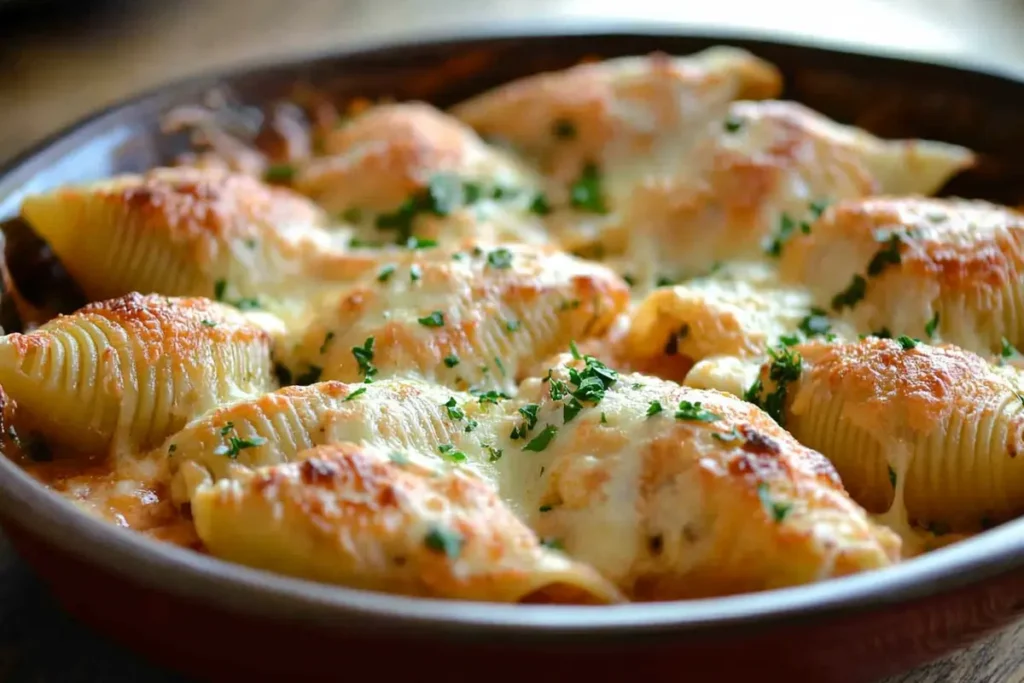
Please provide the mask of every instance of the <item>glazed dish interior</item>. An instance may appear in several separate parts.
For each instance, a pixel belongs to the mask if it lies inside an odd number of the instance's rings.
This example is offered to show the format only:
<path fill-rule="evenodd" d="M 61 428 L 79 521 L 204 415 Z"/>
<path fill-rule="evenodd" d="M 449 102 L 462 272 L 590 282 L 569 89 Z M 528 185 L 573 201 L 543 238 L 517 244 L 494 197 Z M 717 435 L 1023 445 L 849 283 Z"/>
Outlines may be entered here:
<path fill-rule="evenodd" d="M 888 567 L 1008 521 L 1024 512 L 1024 389 L 1017 346 L 1024 343 L 1024 216 L 1009 207 L 977 199 L 932 196 L 978 161 L 972 150 L 938 141 L 883 138 L 782 98 L 776 67 L 739 48 L 717 47 L 684 57 L 658 54 L 597 60 L 516 80 L 442 109 L 424 102 L 331 98 L 308 88 L 260 110 L 217 98 L 166 112 L 166 129 L 190 133 L 195 150 L 168 166 L 26 196 L 8 236 L 3 282 L 18 328 L 0 339 L 4 453 L 57 493 L 112 524 L 240 564 L 329 583 L 397 594 L 495 602 L 597 603 L 703 598 L 793 586 Z M 46 272 L 47 303 L 19 287 L 26 269 Z"/>

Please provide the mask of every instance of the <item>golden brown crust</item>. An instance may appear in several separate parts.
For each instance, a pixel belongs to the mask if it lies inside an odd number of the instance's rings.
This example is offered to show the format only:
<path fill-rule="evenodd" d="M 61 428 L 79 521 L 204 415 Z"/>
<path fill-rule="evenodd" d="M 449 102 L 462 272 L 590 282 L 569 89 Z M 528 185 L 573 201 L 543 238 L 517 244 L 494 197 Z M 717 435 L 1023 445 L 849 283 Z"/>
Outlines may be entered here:
<path fill-rule="evenodd" d="M 259 470 L 247 483 L 228 482 L 198 492 L 191 505 L 199 533 L 213 552 L 226 558 L 320 580 L 413 595 L 515 602 L 553 583 L 573 588 L 567 602 L 613 602 L 619 600 L 617 592 L 588 568 L 573 563 L 540 545 L 538 538 L 511 513 L 488 484 L 457 470 L 444 472 L 364 447 L 343 443 L 319 448 L 301 455 L 301 462 Z"/>

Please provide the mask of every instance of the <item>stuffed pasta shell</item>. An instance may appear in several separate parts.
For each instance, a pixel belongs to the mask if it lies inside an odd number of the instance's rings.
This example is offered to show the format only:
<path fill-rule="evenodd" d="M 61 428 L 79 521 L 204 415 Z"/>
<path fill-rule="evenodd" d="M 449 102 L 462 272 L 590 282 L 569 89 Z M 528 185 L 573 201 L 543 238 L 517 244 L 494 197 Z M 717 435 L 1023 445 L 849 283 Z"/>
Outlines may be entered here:
<path fill-rule="evenodd" d="M 484 399 L 420 381 L 384 380 L 370 384 L 347 384 L 331 381 L 304 387 L 288 387 L 272 393 L 227 405 L 200 417 L 166 439 L 161 449 L 168 459 L 172 481 L 172 495 L 179 504 L 187 503 L 198 486 L 225 478 L 236 478 L 258 468 L 294 461 L 300 452 L 321 445 L 346 442 L 372 445 L 387 449 L 448 455 L 447 461 L 469 467 L 490 460 L 480 455 L 489 441 L 493 422 L 500 418 L 499 397 Z"/>
<path fill-rule="evenodd" d="M 405 257 L 385 262 L 380 271 L 347 291 L 299 333 L 294 343 L 284 342 L 278 348 L 279 357 L 299 380 L 334 379 L 351 382 L 400 375 L 413 376 L 460 389 L 497 389 L 511 394 L 523 369 L 566 347 L 571 340 L 601 335 L 629 303 L 629 287 L 608 268 L 572 257 L 554 248 L 512 244 L 488 245 L 474 242 L 460 250 L 438 248 L 406 252 Z"/>
<path fill-rule="evenodd" d="M 324 155 L 302 165 L 295 178 L 295 187 L 332 213 L 360 228 L 360 236 L 367 242 L 396 242 L 403 245 L 411 235 L 445 241 L 466 237 L 533 242 L 546 242 L 546 235 L 539 221 L 539 212 L 531 209 L 541 194 L 541 179 L 505 151 L 486 145 L 471 128 L 425 103 L 414 102 L 374 106 L 329 133 L 324 143 Z"/>
<path fill-rule="evenodd" d="M 705 133 L 690 155 L 680 160 L 674 173 L 649 173 L 637 181 L 620 227 L 628 232 L 629 249 L 626 261 L 638 271 L 632 274 L 639 282 L 650 283 L 659 278 L 679 279 L 701 275 L 716 261 L 776 257 L 788 238 L 805 231 L 831 201 L 887 193 L 932 193 L 953 175 L 973 162 L 968 150 L 938 142 L 911 140 L 885 141 L 861 130 L 841 125 L 797 103 L 784 101 L 734 102 L 723 117 L 707 125 Z"/>
<path fill-rule="evenodd" d="M 67 187 L 45 194 L 26 197 L 20 210 L 26 220 L 47 242 L 89 299 L 100 300 L 138 291 L 177 296 L 202 296 L 228 301 L 244 308 L 257 307 L 262 299 L 297 294 L 316 283 L 350 280 L 374 265 L 373 257 L 345 250 L 343 242 L 326 231 L 327 217 L 315 204 L 288 189 L 270 187 L 253 178 L 221 170 L 177 167 L 154 169 L 141 176 L 122 176 L 78 187 Z"/>
<path fill-rule="evenodd" d="M 300 462 L 263 468 L 240 480 L 225 480 L 201 488 L 192 499 L 192 511 L 198 533 L 210 551 L 221 558 L 289 575 L 360 588 L 417 596 L 507 602 L 606 603 L 622 601 L 616 588 L 591 568 L 541 544 L 537 536 L 508 510 L 490 485 L 461 469 L 439 470 L 406 458 L 405 453 L 347 443 L 320 447 L 299 454 Z"/>
<path fill-rule="evenodd" d="M 853 331 L 813 306 L 810 293 L 800 287 L 779 284 L 772 268 L 762 264 L 731 264 L 709 276 L 692 280 L 680 285 L 659 288 L 643 299 L 632 314 L 628 332 L 622 339 L 620 355 L 634 368 L 701 388 L 714 388 L 740 396 L 757 376 L 767 346 L 778 344 L 780 340 L 790 343 L 817 336 L 855 338 Z M 683 377 L 667 374 L 681 369 Z"/>
<path fill-rule="evenodd" d="M 831 465 L 821 455 L 801 445 L 758 408 L 723 393 L 688 388 L 636 374 L 619 374 L 590 357 L 568 358 L 544 379 L 529 379 L 520 390 L 521 414 L 503 444 L 501 485 L 506 498 L 520 503 L 522 515 L 541 537 L 560 544 L 573 558 L 591 564 L 633 600 L 658 600 L 703 597 L 800 584 L 888 565 L 898 560 L 900 541 L 892 532 L 871 522 L 862 508 L 848 497 Z"/>
<path fill-rule="evenodd" d="M 105 453 L 111 446 L 124 450 L 154 445 L 194 417 L 227 401 L 269 390 L 273 386 L 268 335 L 230 307 L 204 300 L 134 295 L 88 305 L 72 315 L 59 316 L 30 333 L 0 336 L 0 384 L 18 406 L 19 416 L 55 442 L 89 454 Z"/>
<path fill-rule="evenodd" d="M 764 369 L 756 395 L 797 439 L 827 456 L 836 467 L 852 496 L 872 513 L 887 513 L 883 519 L 910 539 L 916 538 L 909 525 L 942 530 L 975 531 L 991 522 L 1004 521 L 1024 511 L 1024 399 L 1013 381 L 975 354 L 950 346 L 932 346 L 904 336 L 894 340 L 870 337 L 854 343 L 806 343 L 779 353 Z"/>
<path fill-rule="evenodd" d="M 1024 344 L 1024 214 L 980 201 L 888 197 L 838 203 L 823 214 L 806 235 L 799 235 L 783 250 L 781 270 L 787 281 L 804 283 L 812 290 L 816 304 L 845 315 L 863 332 L 886 330 L 892 335 L 905 335 L 952 343 L 981 354 L 1001 352 L 1005 339 L 1010 345 Z"/>

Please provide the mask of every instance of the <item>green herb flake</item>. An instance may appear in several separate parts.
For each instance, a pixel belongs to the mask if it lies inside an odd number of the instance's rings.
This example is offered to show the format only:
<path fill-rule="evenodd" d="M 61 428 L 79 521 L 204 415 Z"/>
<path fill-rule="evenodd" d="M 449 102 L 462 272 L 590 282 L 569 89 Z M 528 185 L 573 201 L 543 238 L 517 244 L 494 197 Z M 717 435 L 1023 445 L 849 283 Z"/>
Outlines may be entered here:
<path fill-rule="evenodd" d="M 220 301 L 224 301 L 227 285 L 226 280 L 222 279 L 217 279 L 214 284 L 214 294 L 215 300 Z"/>
<path fill-rule="evenodd" d="M 786 242 L 791 238 L 793 233 L 798 226 L 797 222 L 787 213 L 783 212 L 780 217 L 779 221 L 779 225 L 774 236 L 767 241 L 764 246 L 765 252 L 770 256 L 775 257 L 779 257 Z"/>
<path fill-rule="evenodd" d="M 420 250 L 429 248 L 433 248 L 438 246 L 437 240 L 424 238 L 420 238 L 415 236 L 410 236 L 406 241 L 406 247 L 411 250 Z"/>
<path fill-rule="evenodd" d="M 810 338 L 821 335 L 828 335 L 831 329 L 831 324 L 824 309 L 812 308 L 808 316 L 802 319 L 798 326 L 800 331 Z"/>
<path fill-rule="evenodd" d="M 920 341 L 905 335 L 900 335 L 897 340 L 903 350 L 908 350 L 912 349 L 916 347 L 920 344 Z"/>
<path fill-rule="evenodd" d="M 744 123 L 742 119 L 730 113 L 725 119 L 723 125 L 725 131 L 729 133 L 736 133 L 741 129 Z"/>
<path fill-rule="evenodd" d="M 264 173 L 264 178 L 267 182 L 276 183 L 288 183 L 292 181 L 296 172 L 295 167 L 289 164 L 279 163 L 281 164 L 273 164 L 267 167 Z"/>
<path fill-rule="evenodd" d="M 319 353 L 322 354 L 326 353 L 327 348 L 332 340 L 333 340 L 336 334 L 332 331 L 328 331 L 325 336 L 324 340 L 319 349 Z"/>
<path fill-rule="evenodd" d="M 722 418 L 719 415 L 703 408 L 701 402 L 692 402 L 684 400 L 679 403 L 678 409 L 675 413 L 675 419 L 679 420 L 705 422 L 713 422 Z"/>
<path fill-rule="evenodd" d="M 509 399 L 508 395 L 498 391 L 490 390 L 492 391 L 483 392 L 475 394 L 478 400 L 481 405 L 488 404 L 498 404 L 500 400 Z"/>
<path fill-rule="evenodd" d="M 453 444 L 444 444 L 437 447 L 440 454 L 450 461 L 458 463 L 466 461 L 467 457 L 465 453 L 455 448 Z"/>
<path fill-rule="evenodd" d="M 1006 359 L 1019 355 L 1018 351 L 1005 337 L 1001 337 L 1001 350 L 1000 352 L 1001 358 Z"/>
<path fill-rule="evenodd" d="M 396 271 L 396 265 L 392 264 L 387 264 L 380 269 L 377 276 L 377 280 L 382 283 L 386 283 Z"/>
<path fill-rule="evenodd" d="M 443 554 L 450 559 L 456 559 L 460 555 L 465 541 L 463 536 L 458 532 L 439 525 L 432 525 L 427 532 L 424 541 L 427 548 L 432 551 Z"/>
<path fill-rule="evenodd" d="M 206 327 L 213 328 L 217 326 L 217 323 L 213 321 L 207 319 L 203 319 L 202 321 L 201 319 L 201 324 Z"/>
<path fill-rule="evenodd" d="M 734 441 L 743 440 L 743 437 L 736 428 L 733 428 L 728 432 L 723 433 L 719 432 L 715 432 L 711 434 L 712 438 L 725 443 L 734 442 Z"/>
<path fill-rule="evenodd" d="M 554 508 L 550 505 L 543 505 L 538 508 L 538 511 L 542 513 L 549 512 Z"/>
<path fill-rule="evenodd" d="M 373 365 L 374 353 L 373 349 L 375 340 L 371 335 L 365 340 L 363 345 L 352 347 L 351 351 L 357 363 L 361 375 L 368 381 L 378 372 L 377 368 Z"/>
<path fill-rule="evenodd" d="M 541 452 L 545 450 L 556 435 L 558 430 L 554 425 L 547 425 L 544 429 L 523 448 L 524 451 Z"/>
<path fill-rule="evenodd" d="M 783 335 L 779 337 L 779 342 L 785 346 L 789 347 L 794 346 L 800 343 L 800 337 L 796 335 Z"/>
<path fill-rule="evenodd" d="M 853 308 L 859 301 L 863 299 L 866 293 L 867 281 L 863 276 L 858 274 L 853 276 L 852 280 L 846 289 L 834 296 L 831 302 L 832 309 L 836 311 L 841 311 L 845 308 Z"/>
<path fill-rule="evenodd" d="M 363 218 L 363 211 L 357 207 L 350 207 L 341 213 L 340 216 L 342 220 L 348 223 L 361 223 Z"/>
<path fill-rule="evenodd" d="M 884 245 L 872 258 L 868 265 L 867 272 L 869 276 L 875 277 L 881 274 L 889 265 L 899 265 L 901 262 L 901 256 L 900 249 L 902 242 L 900 235 L 895 234 L 888 238 Z"/>
<path fill-rule="evenodd" d="M 775 390 L 764 397 L 763 402 L 757 403 L 781 426 L 785 427 L 785 404 L 788 393 L 788 385 L 798 380 L 802 372 L 802 358 L 797 352 L 785 347 L 780 347 L 776 349 L 768 348 L 768 354 L 770 359 L 769 370 L 769 378 L 775 385 Z M 760 395 L 762 387 L 758 387 L 758 395 Z"/>
<path fill-rule="evenodd" d="M 888 468 L 888 477 L 891 485 L 895 490 L 897 483 L 897 474 L 894 468 L 890 465 Z"/>
<path fill-rule="evenodd" d="M 589 163 L 583 169 L 580 176 L 570 187 L 570 201 L 573 208 L 599 214 L 605 214 L 609 211 L 602 192 L 600 173 L 596 165 Z"/>
<path fill-rule="evenodd" d="M 236 459 L 242 450 L 258 447 L 267 443 L 267 439 L 262 437 L 256 436 L 249 438 L 241 438 L 230 435 L 227 446 L 221 446 L 214 450 L 215 453 L 225 455 L 231 459 Z"/>
<path fill-rule="evenodd" d="M 925 331 L 926 335 L 930 338 L 934 338 L 940 322 L 940 314 L 937 310 L 934 315 L 930 321 L 925 325 Z"/>
<path fill-rule="evenodd" d="M 767 484 L 763 482 L 758 484 L 757 491 L 758 496 L 764 508 L 771 516 L 774 522 L 781 523 L 791 513 L 793 506 L 789 503 L 780 503 L 773 500 Z"/>
<path fill-rule="evenodd" d="M 465 414 L 463 410 L 458 407 L 456 399 L 454 397 L 450 397 L 448 401 L 442 406 L 446 407 L 448 417 L 454 420 L 461 420 L 465 418 Z"/>
<path fill-rule="evenodd" d="M 508 332 L 514 332 L 518 331 L 521 327 L 521 322 L 517 320 L 507 320 L 505 323 L 505 327 Z"/>
<path fill-rule="evenodd" d="M 564 551 L 565 549 L 564 545 L 562 541 L 556 538 L 547 538 L 541 540 L 541 545 L 551 550 Z"/>
<path fill-rule="evenodd" d="M 563 406 L 563 423 L 566 424 L 576 417 L 583 409 L 583 405 L 575 398 L 570 398 Z"/>
<path fill-rule="evenodd" d="M 488 461 L 493 463 L 501 459 L 503 455 L 503 450 L 495 447 L 491 445 L 484 445 L 484 447 L 488 453 Z"/>
<path fill-rule="evenodd" d="M 502 247 L 490 251 L 487 255 L 487 263 L 492 267 L 498 269 L 507 269 L 511 267 L 513 258 L 512 252 L 506 248 Z"/>
<path fill-rule="evenodd" d="M 410 282 L 416 282 L 422 279 L 422 267 L 418 264 L 412 264 L 410 267 Z"/>
<path fill-rule="evenodd" d="M 447 355 L 443 360 L 445 366 L 449 368 L 453 368 L 460 363 L 460 359 L 455 355 Z"/>
<path fill-rule="evenodd" d="M 602 411 L 600 415 L 600 419 L 599 423 L 603 425 L 607 425 L 608 423 L 607 418 L 605 412 Z"/>
<path fill-rule="evenodd" d="M 660 401 L 656 400 L 650 402 L 646 412 L 646 417 L 651 417 L 657 414 L 662 412 L 664 409 Z"/>
<path fill-rule="evenodd" d="M 543 216 L 548 215 L 552 212 L 552 208 L 545 194 L 541 193 L 537 193 L 532 200 L 529 209 L 535 214 Z"/>
<path fill-rule="evenodd" d="M 436 328 L 445 326 L 443 312 L 435 311 L 424 317 L 418 318 L 418 322 L 423 326 Z"/>
<path fill-rule="evenodd" d="M 221 428 L 220 433 L 223 437 L 224 436 L 228 435 L 235 427 L 233 422 L 229 421 Z"/>
<path fill-rule="evenodd" d="M 495 366 L 496 366 L 503 377 L 507 377 L 507 372 L 503 362 L 497 355 L 494 359 Z"/>
<path fill-rule="evenodd" d="M 346 397 L 343 402 L 347 402 L 353 400 L 358 397 L 366 393 L 367 389 L 365 386 L 363 386 L 350 393 Z"/>

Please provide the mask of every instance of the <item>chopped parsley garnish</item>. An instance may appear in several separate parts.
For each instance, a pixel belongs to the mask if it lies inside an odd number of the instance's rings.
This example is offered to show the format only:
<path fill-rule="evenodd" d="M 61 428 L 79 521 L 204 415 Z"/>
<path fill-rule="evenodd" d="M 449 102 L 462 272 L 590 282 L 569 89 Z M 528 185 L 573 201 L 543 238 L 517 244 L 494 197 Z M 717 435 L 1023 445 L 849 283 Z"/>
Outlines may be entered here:
<path fill-rule="evenodd" d="M 390 278 L 396 271 L 396 266 L 393 264 L 387 264 L 380 269 L 377 276 L 377 280 L 382 283 L 387 282 Z"/>
<path fill-rule="evenodd" d="M 494 358 L 495 365 L 498 369 L 502 376 L 507 376 L 507 372 L 505 366 L 499 356 Z"/>
<path fill-rule="evenodd" d="M 410 236 L 406 242 L 406 247 L 411 250 L 418 250 L 436 247 L 438 244 L 437 240 L 424 238 L 420 238 L 415 236 Z"/>
<path fill-rule="evenodd" d="M 836 311 L 841 311 L 845 308 L 852 308 L 865 296 L 867 281 L 863 276 L 857 274 L 852 277 L 851 282 L 846 289 L 834 296 L 831 302 L 832 309 Z"/>
<path fill-rule="evenodd" d="M 217 323 L 213 321 L 207 319 L 203 319 L 202 318 L 201 323 L 203 326 L 212 328 L 217 326 Z"/>
<path fill-rule="evenodd" d="M 758 484 L 757 490 L 758 496 L 764 508 L 771 516 L 773 520 L 777 523 L 783 522 L 793 508 L 792 504 L 788 503 L 781 503 L 777 502 L 772 499 L 766 483 L 762 482 Z"/>
<path fill-rule="evenodd" d="M 798 380 L 802 371 L 802 357 L 796 352 L 784 346 L 780 346 L 776 349 L 770 348 L 767 351 L 771 361 L 769 367 L 769 378 L 775 385 L 775 389 L 762 399 L 761 395 L 765 389 L 759 377 L 744 395 L 744 399 L 761 407 L 781 426 L 785 427 L 785 404 L 788 392 L 788 384 Z"/>
<path fill-rule="evenodd" d="M 575 398 L 570 398 L 563 406 L 563 422 L 567 423 L 576 417 L 583 409 L 583 405 Z"/>
<path fill-rule="evenodd" d="M 233 422 L 229 421 L 221 428 L 220 433 L 223 437 L 227 435 L 234 430 L 234 426 Z"/>
<path fill-rule="evenodd" d="M 800 337 L 797 335 L 781 335 L 778 342 L 787 347 L 794 346 L 800 343 Z"/>
<path fill-rule="evenodd" d="M 573 208 L 599 214 L 606 214 L 608 210 L 602 191 L 600 174 L 596 164 L 588 163 L 583 169 L 580 176 L 570 187 L 570 200 Z"/>
<path fill-rule="evenodd" d="M 890 265 L 899 265 L 901 261 L 900 247 L 902 242 L 899 234 L 893 234 L 886 241 L 883 246 L 872 258 L 868 265 L 867 272 L 869 276 L 878 276 Z"/>
<path fill-rule="evenodd" d="M 659 400 L 653 400 L 649 405 L 646 412 L 646 417 L 651 417 L 663 411 L 663 407 Z"/>
<path fill-rule="evenodd" d="M 351 351 L 358 365 L 360 374 L 364 377 L 366 381 L 370 381 L 373 376 L 377 374 L 378 370 L 373 364 L 374 354 L 373 348 L 375 339 L 371 336 L 365 340 L 363 346 L 358 346 L 352 347 Z"/>
<path fill-rule="evenodd" d="M 813 220 L 817 220 L 827 209 L 830 203 L 828 200 L 822 199 L 810 201 L 809 207 L 809 211 Z"/>
<path fill-rule="evenodd" d="M 730 114 L 724 121 L 723 125 L 726 132 L 730 133 L 734 133 L 740 130 L 743 125 L 743 120 L 734 115 Z"/>
<path fill-rule="evenodd" d="M 254 298 L 242 298 L 230 303 L 242 311 L 248 310 L 261 309 L 262 307 L 258 299 Z"/>
<path fill-rule="evenodd" d="M 567 119 L 561 118 L 555 120 L 552 125 L 552 133 L 556 139 L 566 140 L 575 138 L 577 133 L 574 123 Z"/>
<path fill-rule="evenodd" d="M 888 475 L 891 486 L 895 489 L 897 484 L 897 473 L 891 465 L 888 468 Z"/>
<path fill-rule="evenodd" d="M 335 335 L 334 331 L 328 331 L 325 336 L 325 338 L 319 350 L 319 354 L 324 354 L 331 341 L 334 339 Z"/>
<path fill-rule="evenodd" d="M 550 214 L 552 210 L 549 202 L 545 194 L 541 193 L 537 193 L 531 202 L 530 207 L 530 211 L 538 215 L 546 215 Z"/>
<path fill-rule="evenodd" d="M 345 398 L 343 402 L 347 402 L 352 400 L 363 394 L 365 394 L 367 390 L 365 386 L 359 388 L 352 392 Z"/>
<path fill-rule="evenodd" d="M 525 438 L 529 432 L 536 426 L 538 419 L 538 411 L 540 407 L 538 404 L 526 404 L 517 410 L 524 417 L 524 422 L 513 429 L 510 438 L 514 440 Z"/>
<path fill-rule="evenodd" d="M 541 540 L 541 545 L 549 549 L 561 551 L 564 551 L 564 545 L 562 541 L 556 538 L 546 538 Z"/>
<path fill-rule="evenodd" d="M 925 326 L 925 332 L 929 338 L 934 338 L 936 332 L 940 321 L 940 315 L 939 311 L 936 311 L 933 317 Z"/>
<path fill-rule="evenodd" d="M 882 327 L 881 329 L 876 331 L 872 332 L 870 336 L 871 336 L 883 339 L 891 339 L 892 335 L 891 330 L 887 327 Z"/>
<path fill-rule="evenodd" d="M 778 257 L 781 255 L 782 248 L 786 242 L 790 239 L 798 224 L 787 213 L 783 212 L 780 217 L 779 221 L 779 225 L 775 235 L 767 241 L 764 247 L 766 253 L 771 256 Z"/>
<path fill-rule="evenodd" d="M 215 300 L 232 305 L 241 310 L 250 310 L 262 308 L 257 298 L 243 298 L 233 301 L 226 299 L 227 281 L 223 279 L 217 279 L 214 284 L 214 296 Z"/>
<path fill-rule="evenodd" d="M 220 455 L 225 455 L 231 459 L 236 459 L 241 451 L 246 449 L 258 447 L 263 445 L 267 442 L 266 438 L 256 436 L 249 438 L 241 438 L 231 435 L 228 440 L 228 445 L 219 446 L 214 452 Z"/>
<path fill-rule="evenodd" d="M 545 450 L 557 433 L 557 427 L 548 424 L 544 429 L 525 446 L 523 447 L 523 451 L 541 452 Z"/>
<path fill-rule="evenodd" d="M 426 327 L 444 327 L 444 317 L 442 312 L 438 311 L 434 311 L 427 316 L 418 318 L 418 323 Z"/>
<path fill-rule="evenodd" d="M 600 424 L 607 424 L 607 418 L 605 412 L 602 411 L 600 415 Z"/>
<path fill-rule="evenodd" d="M 475 393 L 481 405 L 490 403 L 491 404 L 497 404 L 500 400 L 509 398 L 508 395 L 498 391 L 491 390 L 486 392 Z"/>
<path fill-rule="evenodd" d="M 367 248 L 380 248 L 386 245 L 379 242 L 370 241 L 354 237 L 349 240 L 348 246 L 352 249 Z"/>
<path fill-rule="evenodd" d="M 309 385 L 317 383 L 320 379 L 323 371 L 322 367 L 315 365 L 310 365 L 307 371 L 297 376 L 295 380 L 298 385 Z"/>
<path fill-rule="evenodd" d="M 679 281 L 675 278 L 661 275 L 656 278 L 655 285 L 657 287 L 673 286 Z"/>
<path fill-rule="evenodd" d="M 630 287 L 634 287 L 636 284 L 636 278 L 629 274 L 623 274 L 621 277 L 626 283 Z"/>
<path fill-rule="evenodd" d="M 492 267 L 499 269 L 507 269 L 511 267 L 513 255 L 509 249 L 502 247 L 489 252 L 487 256 L 487 263 Z"/>
<path fill-rule="evenodd" d="M 410 281 L 414 282 L 419 281 L 422 277 L 422 267 L 418 264 L 412 264 L 410 267 Z"/>
<path fill-rule="evenodd" d="M 1017 349 L 1003 336 L 1001 339 L 1001 353 L 1000 351 L 1001 358 L 1006 359 L 1017 356 L 1019 353 Z"/>
<path fill-rule="evenodd" d="M 800 331 L 804 333 L 809 338 L 820 335 L 827 335 L 831 329 L 831 325 L 826 313 L 824 310 L 817 308 L 811 308 L 809 315 L 802 319 L 798 326 Z"/>
<path fill-rule="evenodd" d="M 514 332 L 519 330 L 521 326 L 520 321 L 514 320 L 507 320 L 505 323 L 506 330 L 509 332 Z"/>
<path fill-rule="evenodd" d="M 276 183 L 288 183 L 292 181 L 295 175 L 295 169 L 291 164 L 274 164 L 267 167 L 264 173 L 264 178 L 267 182 Z"/>
<path fill-rule="evenodd" d="M 177 448 L 176 444 L 173 443 L 169 445 L 168 449 L 168 453 L 172 453 L 176 452 Z"/>
<path fill-rule="evenodd" d="M 467 433 L 474 431 L 479 425 L 478 421 L 471 419 L 469 419 L 464 430 Z"/>
<path fill-rule="evenodd" d="M 571 354 L 574 360 L 581 360 L 582 357 L 574 340 L 571 340 L 569 345 Z"/>
<path fill-rule="evenodd" d="M 439 452 L 447 459 L 453 462 L 464 462 L 467 458 L 466 454 L 461 451 L 456 449 L 453 444 L 443 444 L 438 447 Z"/>
<path fill-rule="evenodd" d="M 675 413 L 675 419 L 687 421 L 712 422 L 716 421 L 722 417 L 717 414 L 703 408 L 701 402 L 692 402 L 684 400 L 679 403 L 678 409 Z"/>
<path fill-rule="evenodd" d="M 449 418 L 456 420 L 461 420 L 465 418 L 465 414 L 463 410 L 459 408 L 456 400 L 454 397 L 450 397 L 448 401 L 442 406 L 446 407 Z"/>
<path fill-rule="evenodd" d="M 920 344 L 920 341 L 905 335 L 900 335 L 897 340 L 903 350 L 909 350 L 914 348 Z"/>
<path fill-rule="evenodd" d="M 484 447 L 488 453 L 488 461 L 493 463 L 501 459 L 503 455 L 503 450 L 490 445 L 484 445 Z"/>
<path fill-rule="evenodd" d="M 554 508 L 550 505 L 543 505 L 538 508 L 538 511 L 542 513 L 549 512 Z"/>
<path fill-rule="evenodd" d="M 447 355 L 443 360 L 445 366 L 449 368 L 453 368 L 460 363 L 460 359 L 455 355 Z"/>
<path fill-rule="evenodd" d="M 461 553 L 464 542 L 463 536 L 458 532 L 439 525 L 432 525 L 427 532 L 424 541 L 427 548 L 432 551 L 444 554 L 451 559 L 457 558 Z"/>
<path fill-rule="evenodd" d="M 217 279 L 214 284 L 214 294 L 215 300 L 219 301 L 223 301 L 226 291 L 227 284 L 226 280 L 222 279 Z"/>

